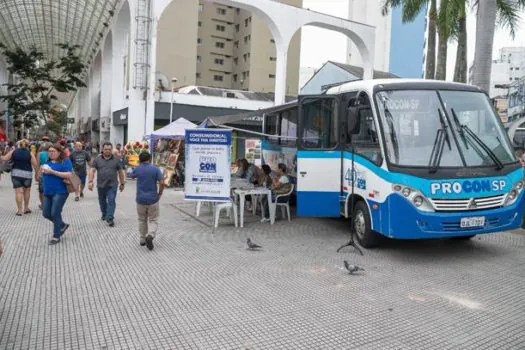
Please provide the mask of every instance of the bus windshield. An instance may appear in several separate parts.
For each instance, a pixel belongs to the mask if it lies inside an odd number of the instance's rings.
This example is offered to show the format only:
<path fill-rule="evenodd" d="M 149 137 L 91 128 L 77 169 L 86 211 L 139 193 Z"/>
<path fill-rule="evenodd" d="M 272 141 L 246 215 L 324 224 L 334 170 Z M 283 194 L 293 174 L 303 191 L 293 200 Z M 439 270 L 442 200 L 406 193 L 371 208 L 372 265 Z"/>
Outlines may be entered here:
<path fill-rule="evenodd" d="M 441 90 L 395 90 L 378 92 L 375 97 L 383 130 L 387 156 L 390 163 L 402 166 L 427 167 L 469 167 L 492 166 L 516 162 L 508 137 L 494 112 L 486 95 L 480 92 Z M 437 152 L 442 152 L 438 157 L 431 157 Z"/>

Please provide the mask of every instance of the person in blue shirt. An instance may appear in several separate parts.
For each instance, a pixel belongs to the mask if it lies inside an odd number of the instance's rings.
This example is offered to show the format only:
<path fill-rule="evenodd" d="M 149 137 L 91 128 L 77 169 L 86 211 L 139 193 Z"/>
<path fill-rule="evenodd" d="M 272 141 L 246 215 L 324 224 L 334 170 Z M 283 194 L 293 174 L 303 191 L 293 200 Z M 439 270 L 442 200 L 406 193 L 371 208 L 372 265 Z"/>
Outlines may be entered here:
<path fill-rule="evenodd" d="M 65 223 L 62 218 L 62 211 L 69 194 L 67 187 L 63 180 L 70 178 L 73 174 L 73 169 L 71 161 L 65 157 L 64 150 L 60 144 L 49 146 L 48 153 L 48 159 L 46 163 L 41 166 L 40 171 L 43 177 L 43 216 L 54 224 L 53 236 L 48 243 L 52 245 L 59 243 L 62 236 L 69 227 L 69 224 Z"/>
<path fill-rule="evenodd" d="M 142 246 L 146 245 L 149 250 L 153 250 L 153 240 L 155 237 L 158 226 L 159 208 L 159 201 L 162 195 L 164 186 L 164 178 L 161 170 L 155 166 L 151 164 L 151 155 L 147 152 L 142 152 L 139 156 L 139 166 L 132 170 L 131 177 L 137 179 L 137 191 L 136 196 L 137 210 L 139 222 L 140 244 Z"/>
<path fill-rule="evenodd" d="M 49 148 L 52 144 L 49 142 L 44 142 L 40 147 L 39 152 L 37 158 L 38 168 L 47 162 L 48 158 L 48 150 Z M 40 201 L 39 208 L 42 209 L 43 201 L 43 178 L 38 177 L 37 179 L 38 183 L 39 201 Z"/>

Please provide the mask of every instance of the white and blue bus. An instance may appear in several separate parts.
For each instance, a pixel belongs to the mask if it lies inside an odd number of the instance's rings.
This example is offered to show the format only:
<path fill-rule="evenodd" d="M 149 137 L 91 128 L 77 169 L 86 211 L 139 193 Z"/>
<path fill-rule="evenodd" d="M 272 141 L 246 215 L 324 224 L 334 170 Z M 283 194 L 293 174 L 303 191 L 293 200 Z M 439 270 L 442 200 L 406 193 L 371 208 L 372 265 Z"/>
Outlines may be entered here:
<path fill-rule="evenodd" d="M 263 130 L 263 161 L 275 168 L 278 162 L 286 163 L 296 181 L 297 216 L 326 217 L 352 217 L 357 240 L 364 248 L 378 245 L 381 235 L 396 239 L 416 239 L 454 237 L 466 240 L 478 234 L 510 230 L 520 226 L 524 209 L 524 172 L 515 155 L 509 139 L 486 94 L 477 87 L 462 84 L 423 80 L 392 79 L 382 80 L 355 81 L 332 87 L 320 95 L 299 97 L 297 101 L 263 111 L 264 115 Z"/>

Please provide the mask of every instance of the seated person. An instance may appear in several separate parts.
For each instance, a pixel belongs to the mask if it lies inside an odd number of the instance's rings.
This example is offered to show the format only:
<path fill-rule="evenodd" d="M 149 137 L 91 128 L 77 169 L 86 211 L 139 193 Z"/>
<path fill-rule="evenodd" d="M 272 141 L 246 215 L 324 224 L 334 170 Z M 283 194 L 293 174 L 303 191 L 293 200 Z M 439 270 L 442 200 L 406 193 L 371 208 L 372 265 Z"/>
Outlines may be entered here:
<path fill-rule="evenodd" d="M 275 200 L 275 196 L 283 194 L 290 192 L 291 186 L 293 186 L 290 182 L 287 173 L 287 168 L 285 164 L 279 162 L 278 167 L 278 178 L 273 178 L 271 187 L 272 191 L 272 201 Z M 264 216 L 261 222 L 266 222 L 270 221 L 269 216 L 269 208 L 267 196 L 264 196 L 262 200 L 262 204 L 265 210 L 264 212 Z M 279 203 L 285 203 L 289 201 L 289 196 L 279 197 L 277 201 Z"/>
<path fill-rule="evenodd" d="M 237 171 L 234 175 L 240 178 L 244 178 L 245 177 L 245 173 L 247 169 L 244 169 L 243 164 L 243 159 L 238 159 L 236 163 L 237 167 Z"/>
<path fill-rule="evenodd" d="M 259 185 L 266 188 L 271 188 L 273 182 L 272 179 L 272 171 L 269 165 L 265 164 L 261 166 L 261 173 L 258 182 Z"/>

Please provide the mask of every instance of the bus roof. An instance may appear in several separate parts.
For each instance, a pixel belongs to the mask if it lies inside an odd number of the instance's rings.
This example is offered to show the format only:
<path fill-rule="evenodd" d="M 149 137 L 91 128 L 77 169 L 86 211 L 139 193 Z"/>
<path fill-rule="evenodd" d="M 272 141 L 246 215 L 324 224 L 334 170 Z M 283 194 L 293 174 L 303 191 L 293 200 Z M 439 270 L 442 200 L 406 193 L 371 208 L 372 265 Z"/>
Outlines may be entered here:
<path fill-rule="evenodd" d="M 371 94 L 377 86 L 387 89 L 412 89 L 416 90 L 421 89 L 458 90 L 463 91 L 484 92 L 478 87 L 461 83 L 456 83 L 438 80 L 416 79 L 373 79 L 369 80 L 358 80 L 342 84 L 331 88 L 326 91 L 326 94 L 330 95 L 353 91 L 362 90 Z"/>

